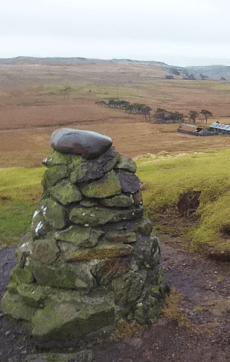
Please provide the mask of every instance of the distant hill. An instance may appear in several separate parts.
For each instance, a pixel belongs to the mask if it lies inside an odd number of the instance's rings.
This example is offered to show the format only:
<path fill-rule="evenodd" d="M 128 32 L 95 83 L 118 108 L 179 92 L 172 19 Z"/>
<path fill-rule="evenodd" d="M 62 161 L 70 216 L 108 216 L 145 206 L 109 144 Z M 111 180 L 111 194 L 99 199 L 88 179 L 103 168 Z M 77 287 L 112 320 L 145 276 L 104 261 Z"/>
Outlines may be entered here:
<path fill-rule="evenodd" d="M 83 63 L 87 64 L 98 63 L 115 63 L 124 62 L 156 65 L 166 70 L 166 71 L 174 76 L 180 76 L 184 79 L 193 80 L 198 79 L 205 80 L 209 79 L 214 80 L 230 80 L 230 66 L 219 65 L 201 66 L 185 66 L 187 67 L 173 66 L 169 65 L 163 62 L 153 61 L 142 61 L 126 59 L 112 59 L 110 60 L 94 59 L 79 57 L 48 57 L 44 58 L 34 57 L 28 57 L 21 56 L 13 58 L 0 58 L 0 64 L 16 65 L 27 64 L 59 65 L 68 65 L 76 63 Z"/>
<path fill-rule="evenodd" d="M 165 65 L 163 66 L 170 74 L 181 75 L 185 77 L 185 78 L 188 77 L 188 79 L 193 77 L 199 79 L 205 80 L 206 79 L 211 79 L 220 80 L 221 78 L 225 78 L 225 80 L 230 80 L 230 66 L 219 65 L 201 66 L 190 66 L 184 67 Z"/>

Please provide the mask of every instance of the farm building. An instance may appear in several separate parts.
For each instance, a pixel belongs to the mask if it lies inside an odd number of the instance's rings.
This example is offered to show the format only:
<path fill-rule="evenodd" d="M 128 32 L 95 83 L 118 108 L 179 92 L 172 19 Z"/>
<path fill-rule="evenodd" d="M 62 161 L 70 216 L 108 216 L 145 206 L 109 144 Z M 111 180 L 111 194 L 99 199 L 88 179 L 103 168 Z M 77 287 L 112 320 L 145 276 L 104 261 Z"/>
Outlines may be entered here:
<path fill-rule="evenodd" d="M 199 136 L 202 137 L 211 135 L 209 131 L 207 129 L 203 128 L 188 124 L 183 124 L 183 122 L 177 130 L 180 133 L 187 134 L 195 136 Z"/>
<path fill-rule="evenodd" d="M 214 122 L 214 123 L 209 126 L 209 131 L 216 134 L 220 134 L 221 132 L 221 134 L 230 135 L 230 125 L 221 124 L 221 123 Z"/>

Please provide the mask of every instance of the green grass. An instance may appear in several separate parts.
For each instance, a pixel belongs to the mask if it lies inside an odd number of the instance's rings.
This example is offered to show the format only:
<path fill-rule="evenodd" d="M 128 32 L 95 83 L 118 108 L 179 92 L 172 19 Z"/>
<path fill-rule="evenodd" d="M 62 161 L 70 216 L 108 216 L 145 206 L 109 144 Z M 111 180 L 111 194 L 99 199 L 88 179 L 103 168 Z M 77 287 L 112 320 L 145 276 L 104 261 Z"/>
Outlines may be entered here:
<path fill-rule="evenodd" d="M 43 166 L 39 168 L 14 168 L 0 169 L 0 247 L 6 245 L 13 244 L 17 244 L 23 234 L 30 230 L 31 219 L 37 203 L 41 195 L 42 190 L 41 179 L 45 169 Z"/>
<path fill-rule="evenodd" d="M 90 94 L 95 96 L 100 99 L 111 98 L 125 98 L 125 100 L 129 99 L 130 97 L 137 96 L 137 97 L 141 94 L 141 90 L 130 87 L 119 87 L 99 86 L 92 83 L 72 83 L 58 83 L 46 84 L 38 86 L 32 87 L 39 90 L 41 94 L 50 94 L 63 97 L 61 91 L 67 87 L 71 87 L 71 91 L 69 94 L 70 97 L 75 97 L 81 95 L 85 95 Z"/>
<path fill-rule="evenodd" d="M 223 227 L 230 227 L 230 149 L 216 151 L 212 151 L 204 153 L 184 154 L 176 156 L 169 156 L 169 155 L 157 157 L 150 155 L 144 158 L 136 159 L 138 170 L 137 174 L 140 179 L 146 186 L 146 190 L 143 194 L 143 198 L 144 204 L 149 216 L 156 220 L 160 211 L 166 207 L 169 208 L 176 204 L 181 194 L 188 191 L 201 191 L 200 201 L 200 205 L 197 211 L 200 220 L 188 231 L 187 238 L 191 239 L 193 248 L 204 246 L 211 247 L 218 251 L 225 251 L 230 249 L 230 238 L 223 238 L 221 231 Z"/>
<path fill-rule="evenodd" d="M 158 216 L 162 209 L 174 206 L 177 202 L 181 193 L 189 191 L 201 191 L 199 208 L 197 209 L 198 221 L 188 231 L 184 238 L 192 240 L 192 247 L 197 248 L 203 246 L 207 246 L 219 251 L 230 251 L 230 236 L 223 236 L 222 229 L 230 229 L 230 149 L 202 153 L 182 154 L 173 157 L 166 153 L 159 156 L 149 155 L 135 160 L 138 166 L 137 175 L 144 184 L 146 189 L 143 194 L 143 198 L 145 209 L 151 218 L 157 220 Z M 0 246 L 18 242 L 22 234 L 29 230 L 33 212 L 42 192 L 41 181 L 45 168 L 12 168 L 0 170 Z"/>

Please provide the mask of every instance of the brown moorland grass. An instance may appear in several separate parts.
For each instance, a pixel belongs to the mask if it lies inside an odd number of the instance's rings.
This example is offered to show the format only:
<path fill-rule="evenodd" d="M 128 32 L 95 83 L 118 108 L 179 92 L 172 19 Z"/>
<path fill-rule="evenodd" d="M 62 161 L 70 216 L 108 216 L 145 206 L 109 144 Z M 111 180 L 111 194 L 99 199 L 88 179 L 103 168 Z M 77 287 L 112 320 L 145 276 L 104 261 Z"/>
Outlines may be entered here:
<path fill-rule="evenodd" d="M 106 134 L 112 138 L 116 149 L 120 152 L 134 157 L 149 153 L 157 154 L 163 152 L 168 152 L 174 154 L 185 152 L 204 151 L 229 147 L 230 141 L 229 137 L 215 137 L 197 138 L 176 133 L 178 125 L 156 125 L 152 122 L 146 122 L 143 116 L 128 114 L 123 111 L 97 106 L 95 100 L 116 97 L 132 102 L 144 103 L 152 108 L 152 116 L 158 107 L 187 114 L 192 110 L 208 109 L 214 114 L 209 123 L 216 119 L 223 123 L 230 123 L 229 103 L 230 99 L 230 89 L 226 81 L 224 89 L 222 83 L 217 81 L 186 81 L 176 76 L 174 80 L 165 80 L 166 71 L 157 66 L 124 62 L 116 64 L 98 62 L 94 64 L 76 64 L 59 66 L 31 65 L 0 65 L 0 167 L 28 167 L 40 165 L 41 161 L 50 151 L 49 141 L 51 133 L 56 129 L 62 127 L 69 127 L 96 131 Z M 62 96 L 59 91 L 67 86 L 71 86 L 70 96 Z M 204 126 L 204 120 L 200 117 L 199 123 Z"/>

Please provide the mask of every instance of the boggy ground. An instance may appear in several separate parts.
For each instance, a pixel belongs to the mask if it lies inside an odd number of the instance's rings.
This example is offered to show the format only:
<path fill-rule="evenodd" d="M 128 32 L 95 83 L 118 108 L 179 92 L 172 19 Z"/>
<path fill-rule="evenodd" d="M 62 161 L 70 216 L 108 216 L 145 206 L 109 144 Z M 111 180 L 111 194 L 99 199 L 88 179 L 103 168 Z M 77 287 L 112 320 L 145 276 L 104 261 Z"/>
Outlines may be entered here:
<path fill-rule="evenodd" d="M 111 362 L 161 362 L 165 361 L 192 362 L 229 361 L 230 347 L 230 288 L 229 269 L 228 265 L 211 260 L 203 259 L 197 254 L 192 254 L 180 248 L 176 238 L 164 235 L 164 241 L 161 245 L 162 261 L 165 274 L 173 289 L 170 297 L 167 301 L 165 309 L 158 321 L 152 323 L 137 335 L 118 340 L 104 342 L 79 347 L 84 348 L 88 347 L 94 350 L 96 361 Z M 47 352 L 18 329 L 16 325 L 2 315 L 0 315 L 0 361 L 5 362 L 14 357 L 13 362 L 22 362 L 26 356 L 30 354 Z M 0 249 L 0 298 L 7 288 L 9 272 L 15 264 L 14 247 Z M 73 345 L 68 348 L 64 348 L 60 345 L 59 349 L 52 352 L 67 353 L 78 351 L 79 346 Z M 170 245 L 173 239 L 174 247 Z"/>

